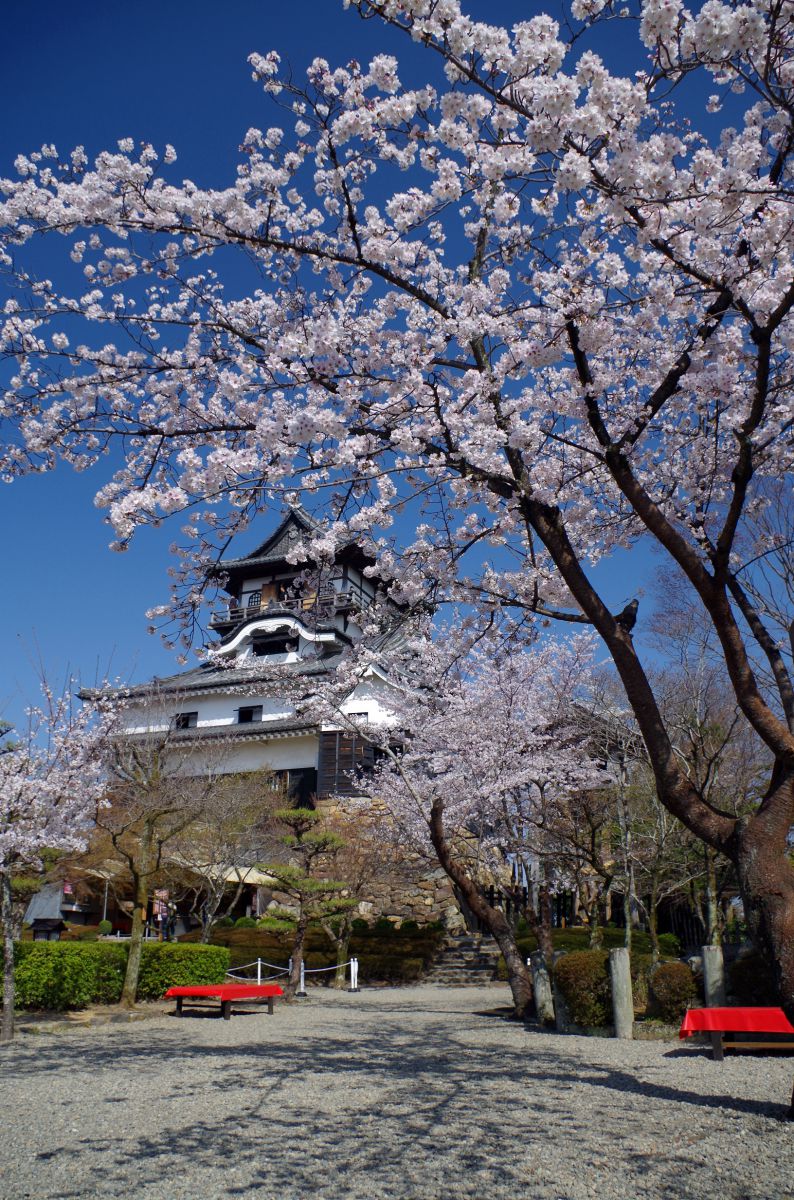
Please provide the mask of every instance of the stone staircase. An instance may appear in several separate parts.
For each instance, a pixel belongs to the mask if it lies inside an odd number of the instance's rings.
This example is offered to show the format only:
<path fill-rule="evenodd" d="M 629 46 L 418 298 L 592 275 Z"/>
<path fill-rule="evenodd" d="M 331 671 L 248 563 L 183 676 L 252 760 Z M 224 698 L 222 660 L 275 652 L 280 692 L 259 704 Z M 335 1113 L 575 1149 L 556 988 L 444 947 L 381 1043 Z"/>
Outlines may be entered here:
<path fill-rule="evenodd" d="M 441 986 L 482 986 L 495 980 L 500 951 L 491 937 L 477 934 L 449 935 L 439 955 L 423 979 L 424 983 Z"/>

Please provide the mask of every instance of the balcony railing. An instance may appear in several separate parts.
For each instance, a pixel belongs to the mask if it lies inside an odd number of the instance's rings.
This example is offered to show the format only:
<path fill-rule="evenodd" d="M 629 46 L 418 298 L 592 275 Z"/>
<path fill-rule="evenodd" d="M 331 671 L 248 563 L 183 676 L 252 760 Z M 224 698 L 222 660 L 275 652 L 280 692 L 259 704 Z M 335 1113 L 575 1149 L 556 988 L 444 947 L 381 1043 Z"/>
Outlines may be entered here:
<path fill-rule="evenodd" d="M 211 627 L 241 622 L 252 618 L 286 611 L 304 616 L 331 618 L 336 611 L 366 607 L 366 599 L 351 591 L 336 591 L 329 589 L 311 596 L 285 598 L 281 599 L 271 598 L 242 606 L 233 603 L 223 611 L 212 614 L 210 621 Z"/>

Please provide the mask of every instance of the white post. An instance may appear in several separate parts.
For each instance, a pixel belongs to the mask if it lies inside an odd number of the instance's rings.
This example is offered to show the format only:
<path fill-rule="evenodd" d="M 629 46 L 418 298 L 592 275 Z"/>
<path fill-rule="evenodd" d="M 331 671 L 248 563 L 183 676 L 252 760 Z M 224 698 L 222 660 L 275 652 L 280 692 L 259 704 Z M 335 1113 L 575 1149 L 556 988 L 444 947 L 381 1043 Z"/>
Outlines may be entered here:
<path fill-rule="evenodd" d="M 304 962 L 301 960 L 300 969 L 300 982 L 299 989 L 296 996 L 306 997 L 305 984 L 305 969 Z"/>
<path fill-rule="evenodd" d="M 257 958 L 257 985 L 261 985 L 262 967 L 262 962 L 261 958 Z"/>
<path fill-rule="evenodd" d="M 358 959 L 354 957 L 350 961 L 350 983 L 349 992 L 358 992 Z"/>

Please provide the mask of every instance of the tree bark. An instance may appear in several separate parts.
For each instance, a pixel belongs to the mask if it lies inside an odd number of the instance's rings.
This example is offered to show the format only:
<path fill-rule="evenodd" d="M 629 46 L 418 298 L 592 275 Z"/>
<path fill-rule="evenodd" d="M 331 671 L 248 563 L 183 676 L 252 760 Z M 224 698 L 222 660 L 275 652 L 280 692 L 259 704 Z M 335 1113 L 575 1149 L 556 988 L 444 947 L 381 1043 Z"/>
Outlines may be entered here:
<path fill-rule="evenodd" d="M 737 832 L 732 857 L 736 867 L 746 916 L 753 941 L 767 953 L 773 966 L 780 1002 L 789 1019 L 794 1021 L 794 866 L 786 853 L 786 842 L 790 821 L 780 822 L 778 805 L 766 806 L 766 800 L 757 814 L 737 822 Z M 791 810 L 794 810 L 794 774 L 776 782 L 775 792 L 784 791 L 791 797 Z"/>
<path fill-rule="evenodd" d="M 3 1003 L 2 1022 L 0 1026 L 0 1042 L 7 1043 L 13 1039 L 15 1020 L 15 986 L 13 920 L 13 901 L 10 875 L 5 871 L 0 874 L 0 918 L 2 922 L 4 963 L 3 974 Z"/>
<path fill-rule="evenodd" d="M 297 921 L 291 953 L 292 965 L 285 989 L 285 996 L 286 1000 L 293 1000 L 299 987 L 301 968 L 304 958 L 304 946 L 306 933 L 308 925 L 308 919 L 302 911 Z"/>
<path fill-rule="evenodd" d="M 552 936 L 552 914 L 551 897 L 548 884 L 544 878 L 538 890 L 538 922 L 537 933 L 538 947 L 542 954 L 548 968 L 551 969 L 553 962 L 554 950 Z"/>
<path fill-rule="evenodd" d="M 514 1016 L 523 1020 L 532 1013 L 534 1006 L 533 988 L 530 974 L 516 943 L 514 930 L 501 910 L 489 904 L 478 886 L 471 878 L 465 868 L 454 856 L 447 841 L 443 826 L 443 802 L 435 801 L 432 805 L 429 824 L 431 839 L 440 864 L 452 881 L 457 885 L 470 909 L 494 937 L 505 960 L 514 1006 Z"/>
<path fill-rule="evenodd" d="M 715 858 L 715 853 L 707 844 L 704 848 L 705 856 L 705 907 L 706 945 L 717 945 L 721 944 L 720 914 L 717 899 L 717 892 Z"/>
<path fill-rule="evenodd" d="M 148 903 L 148 884 L 151 871 L 151 860 L 153 844 L 153 832 L 147 821 L 141 839 L 140 869 L 134 873 L 133 881 L 134 891 L 134 904 L 127 964 L 120 1002 L 123 1007 L 131 1008 L 135 1006 L 140 968 Z"/>
<path fill-rule="evenodd" d="M 652 960 L 653 964 L 658 963 L 661 957 L 658 930 L 658 886 L 656 878 L 654 877 L 651 884 L 651 890 L 648 908 L 648 925 L 649 933 L 652 949 Z"/>

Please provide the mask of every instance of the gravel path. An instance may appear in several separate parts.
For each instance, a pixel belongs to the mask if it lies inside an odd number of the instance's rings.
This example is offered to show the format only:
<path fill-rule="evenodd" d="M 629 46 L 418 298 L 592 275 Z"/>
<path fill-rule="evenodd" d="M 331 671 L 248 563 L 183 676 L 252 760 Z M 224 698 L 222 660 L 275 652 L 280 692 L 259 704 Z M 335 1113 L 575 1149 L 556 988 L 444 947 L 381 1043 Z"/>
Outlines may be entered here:
<path fill-rule="evenodd" d="M 704 1050 L 665 1042 L 626 1042 L 543 1033 L 504 1020 L 505 988 L 446 989 L 422 987 L 346 994 L 321 991 L 297 1005 L 223 1020 L 203 1015 L 21 1036 L 0 1054 L 0 1195 L 4 1200 L 133 1197 L 137 1200 L 212 1200 L 229 1197 L 311 1200 L 531 1200 L 787 1200 L 794 1197 L 794 1125 L 784 1121 L 794 1075 L 792 1058 L 735 1057 L 714 1064 Z"/>

